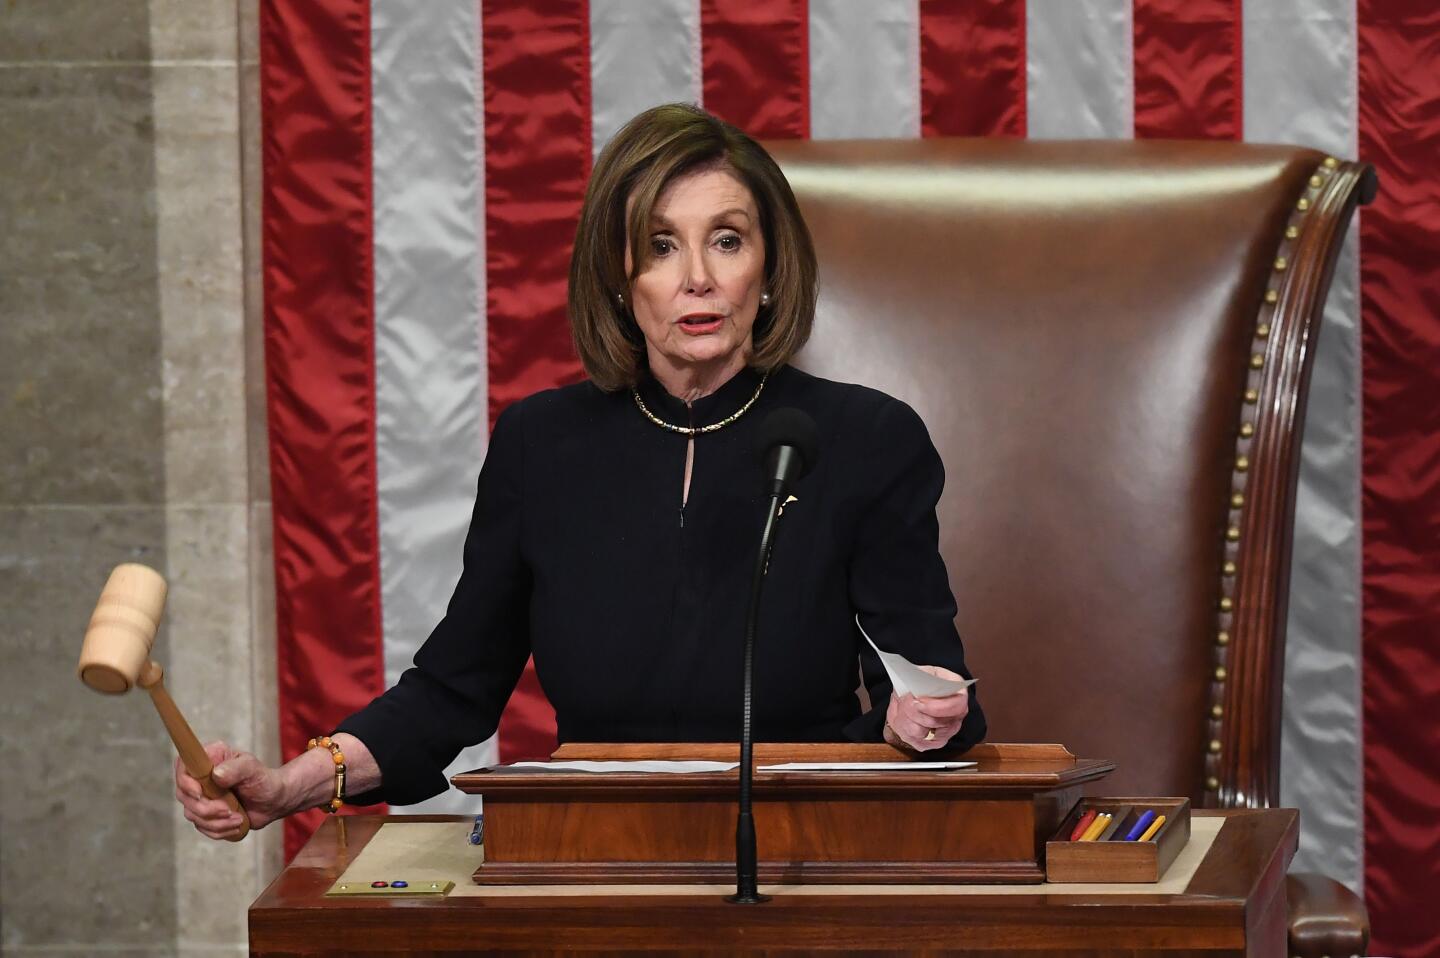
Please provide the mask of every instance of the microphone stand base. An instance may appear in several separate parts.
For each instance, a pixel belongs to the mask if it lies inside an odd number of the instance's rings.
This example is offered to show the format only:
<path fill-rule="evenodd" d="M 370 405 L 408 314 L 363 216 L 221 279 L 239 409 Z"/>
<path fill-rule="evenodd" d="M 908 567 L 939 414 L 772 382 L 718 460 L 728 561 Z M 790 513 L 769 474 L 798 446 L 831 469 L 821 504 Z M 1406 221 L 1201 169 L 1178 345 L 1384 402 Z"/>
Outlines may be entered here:
<path fill-rule="evenodd" d="M 726 896 L 724 900 L 728 903 L 737 904 L 759 904 L 768 902 L 772 899 L 770 896 L 753 893 L 738 893 Z"/>

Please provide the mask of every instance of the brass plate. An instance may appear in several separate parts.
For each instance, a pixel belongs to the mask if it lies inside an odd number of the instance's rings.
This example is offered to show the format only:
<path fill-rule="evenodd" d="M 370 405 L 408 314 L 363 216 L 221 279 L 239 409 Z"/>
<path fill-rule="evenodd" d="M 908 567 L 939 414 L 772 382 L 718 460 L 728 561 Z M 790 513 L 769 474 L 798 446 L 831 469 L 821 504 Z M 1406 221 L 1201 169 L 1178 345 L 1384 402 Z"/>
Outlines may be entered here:
<path fill-rule="evenodd" d="M 453 880 L 421 880 L 407 883 L 407 887 L 396 888 L 388 884 L 384 887 L 372 887 L 371 882 L 346 882 L 338 883 L 326 892 L 326 896 L 351 897 L 381 897 L 402 898 L 425 897 L 444 897 L 452 891 L 455 885 Z"/>

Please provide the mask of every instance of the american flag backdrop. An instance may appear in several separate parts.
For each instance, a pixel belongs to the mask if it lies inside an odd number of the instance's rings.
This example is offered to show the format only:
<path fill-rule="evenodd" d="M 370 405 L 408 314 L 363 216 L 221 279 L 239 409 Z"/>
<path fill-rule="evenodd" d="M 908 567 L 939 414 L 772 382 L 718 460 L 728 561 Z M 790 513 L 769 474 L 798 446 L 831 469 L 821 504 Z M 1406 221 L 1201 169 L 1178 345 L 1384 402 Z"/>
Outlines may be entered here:
<path fill-rule="evenodd" d="M 1282 802 L 1302 808 L 1301 867 L 1331 874 L 1366 894 L 1379 954 L 1440 954 L 1440 543 L 1440 2 L 1412 0 L 263 0 L 261 16 L 265 334 L 278 605 L 280 726 L 285 757 L 395 681 L 442 612 L 454 583 L 489 424 L 515 398 L 581 377 L 564 316 L 566 263 L 592 157 L 628 117 L 660 101 L 695 101 L 761 139 L 943 136 L 1221 138 L 1302 143 L 1378 165 L 1382 194 L 1351 234 L 1337 273 L 1317 353 L 1303 450 L 1287 657 Z M 554 724 L 528 675 L 497 735 L 501 756 L 543 753 Z M 287 852 L 294 854 L 316 818 L 287 822 Z M 494 741 L 461 756 L 456 769 L 494 761 Z"/>

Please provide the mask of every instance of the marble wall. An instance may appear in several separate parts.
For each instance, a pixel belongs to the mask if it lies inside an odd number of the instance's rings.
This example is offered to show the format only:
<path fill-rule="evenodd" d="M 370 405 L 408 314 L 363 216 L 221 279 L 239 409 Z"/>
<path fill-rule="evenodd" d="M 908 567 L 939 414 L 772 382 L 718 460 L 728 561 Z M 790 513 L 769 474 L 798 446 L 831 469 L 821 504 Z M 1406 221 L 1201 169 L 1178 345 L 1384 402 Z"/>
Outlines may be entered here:
<path fill-rule="evenodd" d="M 169 741 L 144 696 L 103 697 L 79 685 L 73 667 L 88 615 L 109 568 L 121 561 L 145 561 L 171 581 L 166 623 L 155 650 L 173 694 L 202 739 L 223 738 L 276 760 L 272 593 L 257 269 L 258 153 L 254 0 L 6 0 L 0 7 L 0 599 L 8 623 L 0 632 L 0 945 L 6 955 L 144 955 L 245 953 L 245 908 L 279 866 L 278 831 L 261 832 L 239 845 L 215 845 L 195 835 L 172 799 Z"/>

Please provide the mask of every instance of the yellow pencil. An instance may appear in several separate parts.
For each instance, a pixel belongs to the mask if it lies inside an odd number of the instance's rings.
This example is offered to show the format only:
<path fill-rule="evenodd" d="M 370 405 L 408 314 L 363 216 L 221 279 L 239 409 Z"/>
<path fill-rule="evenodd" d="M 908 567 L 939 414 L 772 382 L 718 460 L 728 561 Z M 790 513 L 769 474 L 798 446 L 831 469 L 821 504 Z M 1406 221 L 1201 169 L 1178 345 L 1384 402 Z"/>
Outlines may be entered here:
<path fill-rule="evenodd" d="M 1148 841 L 1156 834 L 1166 821 L 1166 816 L 1160 815 L 1155 820 L 1137 841 Z"/>
<path fill-rule="evenodd" d="M 1091 825 L 1081 837 L 1080 841 L 1092 841 L 1108 826 L 1111 821 L 1113 816 L 1109 813 L 1100 813 L 1096 818 Z"/>

